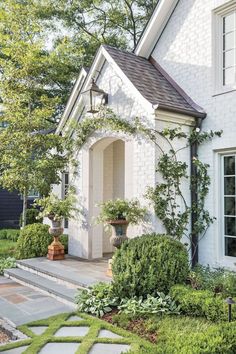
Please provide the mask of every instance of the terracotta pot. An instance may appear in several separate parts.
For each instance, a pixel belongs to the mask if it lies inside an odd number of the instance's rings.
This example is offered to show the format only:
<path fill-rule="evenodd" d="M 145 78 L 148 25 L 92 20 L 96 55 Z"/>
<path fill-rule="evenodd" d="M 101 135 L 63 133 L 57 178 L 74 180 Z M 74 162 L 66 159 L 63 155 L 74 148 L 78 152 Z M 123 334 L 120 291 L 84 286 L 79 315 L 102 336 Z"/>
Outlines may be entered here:
<path fill-rule="evenodd" d="M 129 223 L 127 220 L 119 219 L 121 220 L 111 220 L 107 222 L 112 228 L 112 235 L 110 239 L 110 242 L 114 247 L 119 248 L 120 248 L 123 242 L 127 240 L 128 240 L 128 238 L 126 234 Z"/>

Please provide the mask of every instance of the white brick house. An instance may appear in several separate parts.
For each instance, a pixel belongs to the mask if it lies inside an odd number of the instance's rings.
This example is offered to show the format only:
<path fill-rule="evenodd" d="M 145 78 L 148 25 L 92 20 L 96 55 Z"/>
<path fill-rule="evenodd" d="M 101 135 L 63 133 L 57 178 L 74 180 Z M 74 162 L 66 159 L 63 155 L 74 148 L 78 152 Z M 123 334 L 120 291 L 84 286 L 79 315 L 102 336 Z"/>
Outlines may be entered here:
<path fill-rule="evenodd" d="M 211 166 L 209 171 L 212 183 L 205 207 L 218 219 L 208 230 L 206 235 L 199 244 L 199 263 L 221 266 L 236 270 L 236 210 L 235 206 L 236 190 L 236 162 L 236 1 L 210 0 L 160 0 L 138 43 L 134 53 L 129 53 L 105 46 L 100 48 L 89 71 L 82 70 L 76 83 L 57 131 L 62 133 L 69 121 L 83 119 L 84 107 L 81 92 L 87 89 L 93 77 L 101 89 L 108 93 L 108 105 L 122 118 L 130 120 L 137 116 L 150 126 L 160 129 L 180 124 L 186 131 L 197 126 L 202 121 L 202 130 L 223 130 L 223 135 L 200 147 L 198 152 L 201 160 Z M 79 154 L 79 174 L 74 182 L 83 205 L 85 218 L 83 222 L 70 220 L 67 231 L 69 235 L 69 254 L 89 259 L 102 257 L 103 253 L 112 251 L 102 226 L 94 226 L 91 221 L 97 214 L 96 202 L 114 198 L 139 198 L 142 204 L 148 204 L 143 196 L 148 186 L 154 186 L 158 177 L 155 173 L 155 163 L 159 153 L 153 144 L 143 139 L 138 140 L 125 135 L 106 132 L 98 132 L 89 139 Z M 151 210 L 150 224 L 129 229 L 129 236 L 132 237 L 147 231 L 164 231 L 161 223 L 155 217 Z M 190 165 L 190 151 L 185 150 L 178 156 Z M 191 198 L 187 184 L 186 197 L 189 203 Z M 59 194 L 63 193 L 63 186 L 56 187 Z"/>

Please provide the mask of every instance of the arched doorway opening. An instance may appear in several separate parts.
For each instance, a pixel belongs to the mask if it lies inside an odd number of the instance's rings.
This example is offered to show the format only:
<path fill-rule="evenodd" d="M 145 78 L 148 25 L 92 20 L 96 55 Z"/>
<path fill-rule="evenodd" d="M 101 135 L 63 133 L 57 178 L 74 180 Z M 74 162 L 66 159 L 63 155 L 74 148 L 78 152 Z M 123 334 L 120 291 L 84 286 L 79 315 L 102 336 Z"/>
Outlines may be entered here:
<path fill-rule="evenodd" d="M 125 143 L 123 140 L 114 138 L 105 138 L 94 144 L 90 151 L 90 167 L 89 196 L 90 194 L 89 203 L 89 209 L 90 219 L 93 224 L 90 231 L 90 258 L 99 258 L 107 253 L 110 253 L 114 251 L 109 241 L 110 233 L 105 229 L 103 225 L 95 225 L 93 220 L 97 217 L 100 208 L 96 204 L 112 199 L 125 198 Z"/>

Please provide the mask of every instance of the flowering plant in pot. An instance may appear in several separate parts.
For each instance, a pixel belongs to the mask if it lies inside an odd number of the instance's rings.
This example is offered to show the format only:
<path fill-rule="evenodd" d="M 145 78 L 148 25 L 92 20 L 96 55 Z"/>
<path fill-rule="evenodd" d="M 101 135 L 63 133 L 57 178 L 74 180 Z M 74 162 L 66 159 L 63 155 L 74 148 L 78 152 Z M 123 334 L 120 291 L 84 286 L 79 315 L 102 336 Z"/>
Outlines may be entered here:
<path fill-rule="evenodd" d="M 50 193 L 49 196 L 38 199 L 34 204 L 35 207 L 39 207 L 40 212 L 39 213 L 38 218 L 42 218 L 47 217 L 51 220 L 52 225 L 49 229 L 49 233 L 54 237 L 52 244 L 48 246 L 48 259 L 55 260 L 64 259 L 64 247 L 59 240 L 59 236 L 63 233 L 62 220 L 65 219 L 74 218 L 75 214 L 78 210 L 75 206 L 76 200 L 73 189 L 69 189 L 68 193 L 64 199 L 60 199 L 58 196 L 53 193 Z"/>
<path fill-rule="evenodd" d="M 117 248 L 119 248 L 124 241 L 127 240 L 127 229 L 129 224 L 135 225 L 141 222 L 144 218 L 147 212 L 146 208 L 142 208 L 138 200 L 134 199 L 130 200 L 117 199 L 115 200 L 109 200 L 103 203 L 98 204 L 101 208 L 100 214 L 98 216 L 96 220 L 97 223 L 104 223 L 112 227 L 112 235 L 110 240 L 111 244 Z"/>

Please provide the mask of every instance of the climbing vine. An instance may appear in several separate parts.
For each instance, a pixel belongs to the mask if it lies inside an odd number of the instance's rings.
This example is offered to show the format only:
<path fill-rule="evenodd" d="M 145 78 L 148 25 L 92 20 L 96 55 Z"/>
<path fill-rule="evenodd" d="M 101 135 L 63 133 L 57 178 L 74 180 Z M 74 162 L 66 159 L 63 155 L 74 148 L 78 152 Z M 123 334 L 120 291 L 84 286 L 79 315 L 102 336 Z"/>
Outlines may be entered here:
<path fill-rule="evenodd" d="M 204 236 L 209 226 L 213 223 L 214 219 L 205 208 L 205 203 L 206 197 L 209 191 L 210 179 L 208 172 L 209 165 L 204 163 L 195 155 L 192 162 L 195 167 L 195 176 L 189 176 L 189 167 L 186 162 L 178 160 L 178 152 L 189 147 L 192 143 L 202 144 L 212 139 L 216 136 L 221 137 L 222 131 L 201 132 L 199 128 L 193 129 L 188 135 L 179 128 L 169 129 L 167 128 L 161 131 L 149 128 L 137 118 L 130 122 L 119 117 L 109 108 L 102 108 L 96 116 L 85 118 L 74 126 L 75 136 L 75 146 L 77 151 L 81 149 L 88 139 L 97 131 L 107 131 L 120 132 L 137 137 L 140 135 L 153 142 L 159 149 L 161 154 L 157 163 L 156 172 L 160 174 L 162 178 L 162 182 L 158 182 L 155 187 L 149 187 L 145 196 L 153 204 L 156 216 L 160 219 L 164 226 L 167 233 L 176 239 L 181 239 L 184 235 L 191 241 L 192 234 L 188 232 L 189 221 L 192 213 L 196 214 L 197 218 L 192 228 L 192 232 L 199 236 L 198 241 Z M 190 205 L 186 202 L 182 188 L 183 180 L 189 181 L 190 190 L 195 189 L 198 195 L 197 203 Z M 183 146 L 175 151 L 173 142 L 177 139 L 184 140 Z M 168 144 L 169 150 L 165 151 L 159 142 L 161 136 Z"/>

